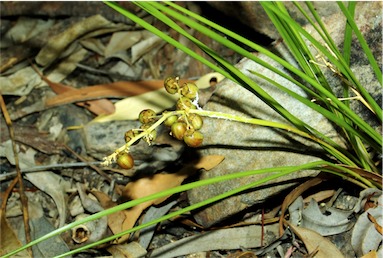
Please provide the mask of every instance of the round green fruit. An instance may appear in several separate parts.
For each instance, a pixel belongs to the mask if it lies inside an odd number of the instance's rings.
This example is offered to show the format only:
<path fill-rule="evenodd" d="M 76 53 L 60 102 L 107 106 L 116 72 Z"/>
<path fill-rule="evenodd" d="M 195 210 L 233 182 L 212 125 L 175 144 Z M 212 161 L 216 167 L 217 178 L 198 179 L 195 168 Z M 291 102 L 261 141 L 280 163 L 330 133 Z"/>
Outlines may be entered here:
<path fill-rule="evenodd" d="M 181 110 L 196 109 L 196 107 L 189 98 L 183 97 L 182 97 L 177 101 L 176 106 L 177 110 Z"/>
<path fill-rule="evenodd" d="M 164 86 L 165 88 L 168 93 L 173 94 L 177 93 L 177 92 L 179 88 L 178 81 L 178 77 L 167 77 L 164 82 Z"/>
<path fill-rule="evenodd" d="M 197 114 L 196 114 L 193 113 L 188 116 L 188 120 L 192 127 L 196 130 L 198 130 L 202 128 L 203 124 L 203 120 L 201 116 Z"/>
<path fill-rule="evenodd" d="M 139 134 L 139 132 L 134 130 L 127 130 L 129 131 L 125 132 L 125 142 L 128 143 L 128 142 Z M 140 141 L 136 140 L 138 141 L 136 141 L 131 145 L 134 145 L 138 143 Z"/>
<path fill-rule="evenodd" d="M 202 144 L 203 140 L 203 134 L 198 131 L 193 131 L 191 132 L 186 132 L 183 139 L 184 139 L 184 142 L 190 147 L 198 147 Z"/>
<path fill-rule="evenodd" d="M 187 129 L 187 127 L 186 123 L 182 122 L 175 122 L 171 127 L 171 135 L 175 138 L 179 140 L 182 140 Z"/>
<path fill-rule="evenodd" d="M 152 122 L 156 120 L 155 119 L 156 114 L 154 110 L 150 109 L 144 109 L 146 110 L 142 110 L 139 115 L 139 121 L 143 124 L 147 124 Z"/>
<path fill-rule="evenodd" d="M 130 169 L 133 168 L 134 164 L 134 160 L 131 154 L 125 152 L 121 154 L 120 154 L 117 159 L 117 164 L 118 164 L 120 168 L 126 169 Z"/>
<path fill-rule="evenodd" d="M 157 131 L 155 129 L 153 130 L 148 134 L 144 137 L 144 138 L 148 143 L 154 141 L 156 139 L 157 135 Z M 141 125 L 140 129 L 145 130 L 146 130 L 152 125 L 148 124 L 144 124 L 142 125 Z"/>
<path fill-rule="evenodd" d="M 184 83 L 181 88 L 181 95 L 187 98 L 191 99 L 195 99 L 197 95 L 199 89 L 195 83 L 190 83 L 190 82 L 188 83 Z"/>
<path fill-rule="evenodd" d="M 165 125 L 169 127 L 171 127 L 178 119 L 179 118 L 175 115 L 168 117 L 164 122 Z"/>

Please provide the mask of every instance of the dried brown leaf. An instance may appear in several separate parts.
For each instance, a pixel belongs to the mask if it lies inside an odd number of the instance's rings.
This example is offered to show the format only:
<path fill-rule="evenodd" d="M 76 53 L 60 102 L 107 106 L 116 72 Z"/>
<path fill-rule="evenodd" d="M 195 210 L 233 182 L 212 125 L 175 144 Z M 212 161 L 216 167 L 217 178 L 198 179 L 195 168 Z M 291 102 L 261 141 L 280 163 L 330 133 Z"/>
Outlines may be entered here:
<path fill-rule="evenodd" d="M 3 212 L 2 212 L 0 216 L 1 223 L 0 228 L 1 226 L 0 235 L 0 255 L 4 255 L 22 246 L 22 244 L 17 237 L 7 222 Z M 27 251 L 28 250 L 24 250 L 13 256 L 11 257 L 31 257 Z"/>
<path fill-rule="evenodd" d="M 314 186 L 322 182 L 324 180 L 323 179 L 319 177 L 315 177 L 303 183 L 297 187 L 286 196 L 282 204 L 281 208 L 281 212 L 279 224 L 279 228 L 280 236 L 284 235 L 283 234 L 283 222 L 285 213 L 288 207 L 304 192 Z"/>
<path fill-rule="evenodd" d="M 373 223 L 375 228 L 381 235 L 383 234 L 382 230 L 382 226 L 380 225 L 379 224 L 375 218 L 374 216 L 373 216 L 369 213 L 367 213 L 367 216 L 369 220 Z"/>
<path fill-rule="evenodd" d="M 99 29 L 111 27 L 112 23 L 104 18 L 100 15 L 94 15 L 83 20 L 75 24 L 62 33 L 59 34 L 51 38 L 46 45 L 42 48 L 38 54 L 35 59 L 37 63 L 43 66 L 46 66 L 50 64 L 59 57 L 59 56 L 73 41 L 89 32 L 95 31 Z"/>
<path fill-rule="evenodd" d="M 383 178 L 380 174 L 365 170 L 361 168 L 346 166 L 348 165 L 338 165 L 349 169 L 358 174 L 364 178 L 371 180 L 371 181 L 380 186 L 380 189 L 382 186 Z M 336 170 L 337 172 L 344 173 L 342 170 L 331 167 L 330 169 Z M 325 168 L 328 166 L 324 166 Z"/>
<path fill-rule="evenodd" d="M 340 257 L 338 258 L 344 257 L 342 253 L 337 249 L 335 245 L 325 238 L 316 232 L 305 228 L 295 226 L 289 223 L 288 222 L 289 227 L 293 230 L 304 243 L 306 247 L 308 252 L 311 253 L 315 251 L 316 253 L 315 257 L 317 258 Z"/>
<path fill-rule="evenodd" d="M 377 252 L 374 250 L 371 251 L 360 258 L 378 258 Z"/>
<path fill-rule="evenodd" d="M 127 218 L 125 209 L 124 211 L 119 211 L 108 215 L 108 225 L 111 231 L 115 234 L 119 233 L 121 232 L 121 228 L 123 228 L 123 223 L 126 219 Z M 102 192 L 93 189 L 92 193 L 98 200 L 103 208 L 106 209 L 114 207 L 118 204 L 112 201 L 110 197 L 106 194 Z"/>
<path fill-rule="evenodd" d="M 114 257 L 122 258 L 125 257 L 129 258 L 138 257 L 144 257 L 148 253 L 147 252 L 139 243 L 135 242 L 129 242 L 131 243 L 117 245 L 113 245 L 107 249 L 112 255 Z"/>
<path fill-rule="evenodd" d="M 151 177 L 145 177 L 133 182 L 128 183 L 125 188 L 123 194 L 126 198 L 131 199 L 136 199 L 140 198 L 165 190 L 175 187 L 181 184 L 185 178 L 193 174 L 200 169 L 210 170 L 216 166 L 223 161 L 224 157 L 220 155 L 210 155 L 208 156 L 204 156 L 198 160 L 195 164 L 189 165 L 186 166 L 177 173 L 167 174 L 163 173 L 157 174 Z M 164 197 L 144 203 L 146 207 L 153 204 L 158 204 L 167 199 L 169 197 Z"/>
<path fill-rule="evenodd" d="M 132 82 L 128 81 L 121 81 L 107 84 L 103 84 L 85 87 L 85 88 L 72 90 L 73 88 L 69 91 L 48 99 L 46 103 L 47 106 L 54 106 L 71 103 L 82 101 L 95 99 L 102 98 L 113 98 L 126 97 L 138 95 L 148 92 L 152 91 L 157 90 L 163 87 L 163 80 L 150 80 L 146 81 L 136 81 Z M 191 80 L 180 80 L 180 83 L 189 82 Z"/>
<path fill-rule="evenodd" d="M 166 190 L 180 185 L 184 180 L 186 178 L 200 169 L 210 170 L 223 161 L 224 157 L 219 155 L 211 155 L 209 156 L 205 156 L 201 158 L 194 164 L 187 165 L 177 173 L 167 174 L 157 174 L 153 176 L 141 178 L 133 182 L 128 183 L 122 190 L 122 194 L 126 199 L 130 199 L 132 200 L 140 198 Z M 159 204 L 169 197 L 164 197 L 145 202 L 126 210 L 112 214 L 108 216 L 108 224 L 114 234 L 116 234 L 129 229 L 133 227 L 143 211 L 148 207 L 154 204 L 155 205 Z M 112 202 L 110 198 L 103 193 L 94 191 L 92 193 L 97 197 L 102 206 L 106 209 L 115 206 L 116 204 Z M 124 243 L 129 237 L 129 233 L 115 241 L 118 243 Z"/>
<path fill-rule="evenodd" d="M 106 99 L 95 99 L 97 100 L 93 100 L 82 102 L 75 103 L 79 106 L 84 107 L 93 113 L 97 115 L 102 115 L 112 114 L 115 110 L 114 106 L 112 102 Z M 41 79 L 47 83 L 56 94 L 60 94 L 58 96 L 62 95 L 66 93 L 69 94 L 69 98 L 73 98 L 72 94 L 73 95 L 75 95 L 80 90 L 70 86 L 64 85 L 60 83 L 56 83 L 51 81 L 46 77 L 40 73 L 34 65 L 32 65 L 32 68 L 40 75 Z M 45 106 L 49 106 L 48 101 L 49 103 L 49 98 Z M 77 101 L 70 101 L 72 102 L 67 102 L 69 103 L 73 103 Z M 61 104 L 65 104 L 67 103 L 63 103 Z"/>

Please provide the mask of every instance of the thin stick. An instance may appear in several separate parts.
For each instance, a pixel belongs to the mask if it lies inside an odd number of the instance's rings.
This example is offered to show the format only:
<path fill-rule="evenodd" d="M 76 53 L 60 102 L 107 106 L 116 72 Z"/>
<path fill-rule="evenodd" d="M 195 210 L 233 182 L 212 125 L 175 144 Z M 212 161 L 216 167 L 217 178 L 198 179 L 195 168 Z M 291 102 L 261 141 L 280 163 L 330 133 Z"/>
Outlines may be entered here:
<path fill-rule="evenodd" d="M 99 174 L 103 177 L 110 183 L 112 182 L 112 179 L 105 173 L 100 169 L 94 165 L 90 162 L 85 159 L 79 155 L 68 146 L 64 144 L 62 145 L 75 156 L 81 161 L 86 163 L 92 168 Z"/>
<path fill-rule="evenodd" d="M 48 170 L 52 170 L 62 168 L 84 167 L 89 166 L 89 164 L 96 165 L 100 165 L 102 161 L 96 161 L 94 162 L 80 162 L 72 163 L 54 164 L 37 166 L 21 169 L 21 171 L 23 174 L 27 173 L 44 171 Z M 0 175 L 0 182 L 16 176 L 18 172 L 14 171 L 8 171 L 8 172 L 1 174 Z"/>
<path fill-rule="evenodd" d="M 12 142 L 12 146 L 13 150 L 16 169 L 17 173 L 17 177 L 19 185 L 19 190 L 20 198 L 22 205 L 22 209 L 24 226 L 26 241 L 27 244 L 31 242 L 30 228 L 29 223 L 28 204 L 28 200 L 26 195 L 25 195 L 23 182 L 22 175 L 20 169 L 19 162 L 16 145 L 12 123 L 8 112 L 2 95 L 0 91 L 0 103 L 1 109 L 7 125 L 8 125 L 9 134 Z M 33 256 L 32 249 L 28 247 L 28 251 L 30 254 L 32 258 Z"/>

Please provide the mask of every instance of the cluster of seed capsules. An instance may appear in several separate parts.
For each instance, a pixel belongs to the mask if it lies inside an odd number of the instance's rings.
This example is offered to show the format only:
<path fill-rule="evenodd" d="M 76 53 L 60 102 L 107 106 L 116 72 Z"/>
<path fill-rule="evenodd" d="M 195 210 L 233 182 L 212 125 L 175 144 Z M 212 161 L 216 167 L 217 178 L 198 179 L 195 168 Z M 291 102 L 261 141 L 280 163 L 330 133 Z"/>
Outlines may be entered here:
<path fill-rule="evenodd" d="M 175 114 L 168 117 L 163 123 L 171 129 L 170 135 L 179 140 L 183 140 L 189 147 L 197 147 L 201 145 L 203 141 L 203 134 L 199 131 L 203 125 L 203 120 L 201 116 L 195 113 L 189 112 L 192 109 L 197 109 L 197 105 L 193 102 L 198 96 L 198 88 L 195 84 L 190 82 L 179 85 L 179 77 L 168 77 L 164 82 L 164 86 L 167 92 L 171 94 L 181 94 L 176 104 L 176 110 L 185 111 L 179 114 Z M 154 110 L 146 109 L 140 112 L 138 119 L 142 124 L 139 129 L 131 129 L 125 133 L 125 140 L 127 143 L 139 134 L 151 127 L 161 116 L 157 116 Z M 117 163 L 121 168 L 128 169 L 133 168 L 134 160 L 130 153 L 124 152 L 118 156 Z M 156 139 L 157 133 L 155 129 L 142 138 L 150 144 L 150 143 Z M 134 144 L 139 142 L 137 140 Z"/>

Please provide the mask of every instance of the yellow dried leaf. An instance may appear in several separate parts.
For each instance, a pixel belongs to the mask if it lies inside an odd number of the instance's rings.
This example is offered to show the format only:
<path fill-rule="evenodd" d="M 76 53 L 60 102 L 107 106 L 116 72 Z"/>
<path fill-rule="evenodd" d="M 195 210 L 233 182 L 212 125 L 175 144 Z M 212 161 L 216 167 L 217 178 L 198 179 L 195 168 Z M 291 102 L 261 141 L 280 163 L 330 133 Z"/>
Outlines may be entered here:
<path fill-rule="evenodd" d="M 122 191 L 122 194 L 125 198 L 134 200 L 140 198 L 181 185 L 184 179 L 201 169 L 209 170 L 213 168 L 223 161 L 224 157 L 219 155 L 209 155 L 201 158 L 194 164 L 187 165 L 177 173 L 167 174 L 163 173 L 148 177 L 141 178 L 136 181 L 128 183 Z M 121 232 L 129 229 L 133 227 L 143 211 L 151 205 L 158 205 L 170 196 L 160 198 L 142 203 L 130 209 L 123 211 L 125 218 L 121 223 L 122 216 L 116 221 L 112 222 L 117 225 L 122 223 L 122 228 L 116 230 L 115 226 L 113 233 L 118 233 L 117 231 Z M 129 235 L 126 235 L 117 240 L 117 243 L 122 243 L 128 239 Z"/>

